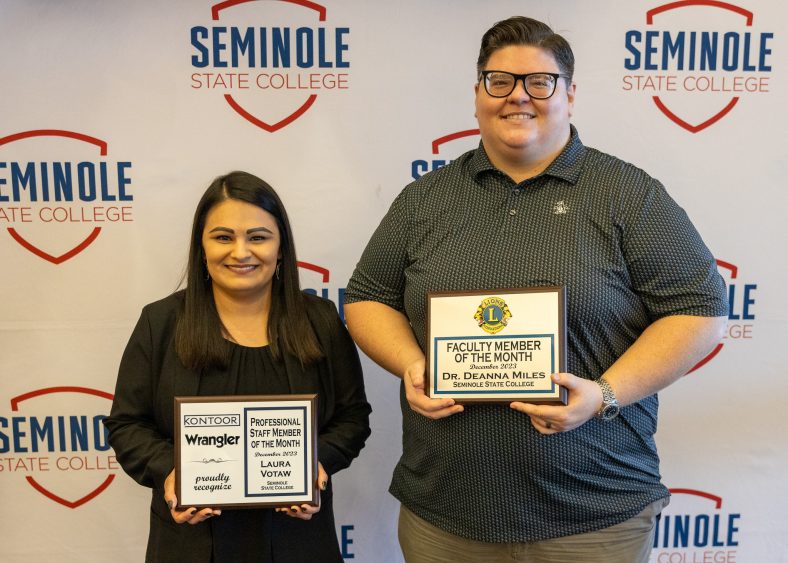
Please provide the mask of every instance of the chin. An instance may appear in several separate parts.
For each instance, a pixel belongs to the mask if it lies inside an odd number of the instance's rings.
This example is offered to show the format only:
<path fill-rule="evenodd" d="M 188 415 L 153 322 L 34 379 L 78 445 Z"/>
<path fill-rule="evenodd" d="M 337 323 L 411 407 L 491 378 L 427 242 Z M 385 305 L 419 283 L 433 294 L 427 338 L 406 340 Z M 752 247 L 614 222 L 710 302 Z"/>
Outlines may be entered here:
<path fill-rule="evenodd" d="M 522 153 L 535 146 L 536 144 L 536 139 L 530 138 L 525 140 L 521 140 L 514 142 L 507 143 L 505 146 L 506 150 L 513 153 Z"/>

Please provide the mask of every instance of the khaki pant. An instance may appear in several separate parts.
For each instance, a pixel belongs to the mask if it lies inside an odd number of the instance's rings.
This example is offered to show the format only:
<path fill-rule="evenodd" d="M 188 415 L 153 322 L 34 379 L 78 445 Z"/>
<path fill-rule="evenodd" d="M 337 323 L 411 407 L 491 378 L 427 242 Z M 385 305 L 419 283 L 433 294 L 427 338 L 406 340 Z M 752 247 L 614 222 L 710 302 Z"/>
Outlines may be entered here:
<path fill-rule="evenodd" d="M 669 501 L 666 497 L 648 505 L 641 513 L 622 523 L 597 531 L 530 543 L 487 543 L 466 539 L 446 532 L 428 523 L 403 506 L 400 510 L 398 536 L 406 563 L 493 563 L 502 562 L 535 563 L 647 563 L 652 549 L 656 518 Z"/>

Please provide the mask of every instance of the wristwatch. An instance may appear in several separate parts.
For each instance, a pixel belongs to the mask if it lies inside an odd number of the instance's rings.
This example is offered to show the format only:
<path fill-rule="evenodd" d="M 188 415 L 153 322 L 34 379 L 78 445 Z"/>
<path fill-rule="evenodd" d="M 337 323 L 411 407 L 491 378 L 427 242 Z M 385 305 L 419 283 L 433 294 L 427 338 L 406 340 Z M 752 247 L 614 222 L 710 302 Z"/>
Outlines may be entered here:
<path fill-rule="evenodd" d="M 602 392 L 603 403 L 596 415 L 599 418 L 604 421 L 609 421 L 615 418 L 619 414 L 620 408 L 612 388 L 608 382 L 602 377 L 594 381 L 599 385 Z"/>

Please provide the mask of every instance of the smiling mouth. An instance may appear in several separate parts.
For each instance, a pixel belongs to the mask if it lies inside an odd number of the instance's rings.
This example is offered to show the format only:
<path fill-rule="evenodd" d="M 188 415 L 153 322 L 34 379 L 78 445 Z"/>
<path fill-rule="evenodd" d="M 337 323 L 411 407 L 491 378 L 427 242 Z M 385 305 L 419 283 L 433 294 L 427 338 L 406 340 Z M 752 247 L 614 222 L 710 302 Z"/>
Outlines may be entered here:
<path fill-rule="evenodd" d="M 258 265 L 226 265 L 225 267 L 234 272 L 239 273 L 247 273 L 252 271 L 258 267 Z"/>
<path fill-rule="evenodd" d="M 502 119 L 507 120 L 521 121 L 534 119 L 536 115 L 528 113 L 512 113 L 514 114 L 509 114 L 502 116 Z"/>

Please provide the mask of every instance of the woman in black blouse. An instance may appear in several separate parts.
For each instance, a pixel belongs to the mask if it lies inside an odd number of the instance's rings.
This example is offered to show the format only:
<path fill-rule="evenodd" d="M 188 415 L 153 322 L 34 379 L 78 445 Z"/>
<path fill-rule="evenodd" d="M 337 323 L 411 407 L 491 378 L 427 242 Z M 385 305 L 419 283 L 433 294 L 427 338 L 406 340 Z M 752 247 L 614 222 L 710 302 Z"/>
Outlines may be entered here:
<path fill-rule="evenodd" d="M 332 513 L 330 475 L 348 466 L 358 454 L 370 432 L 368 418 L 371 409 L 366 400 L 357 351 L 331 302 L 300 292 L 294 244 L 286 212 L 274 190 L 261 179 L 242 171 L 217 178 L 204 194 L 195 211 L 185 289 L 145 307 L 122 357 L 112 410 L 105 423 L 110 433 L 110 442 L 123 469 L 139 483 L 152 489 L 151 516 L 146 561 L 157 561 L 341 561 Z M 320 507 L 304 505 L 275 510 L 178 509 L 174 489 L 173 396 L 317 393 Z"/>

